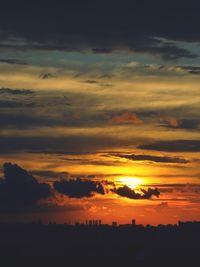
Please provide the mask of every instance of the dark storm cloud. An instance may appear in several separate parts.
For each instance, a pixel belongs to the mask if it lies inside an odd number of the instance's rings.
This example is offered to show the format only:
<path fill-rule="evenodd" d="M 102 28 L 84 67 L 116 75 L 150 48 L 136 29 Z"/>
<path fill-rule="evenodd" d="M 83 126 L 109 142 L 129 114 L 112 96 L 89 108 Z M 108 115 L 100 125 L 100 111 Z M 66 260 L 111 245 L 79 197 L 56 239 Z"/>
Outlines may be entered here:
<path fill-rule="evenodd" d="M 170 140 L 168 141 L 160 141 L 149 144 L 146 144 L 138 146 L 138 148 L 148 150 L 162 151 L 171 152 L 200 152 L 200 140 Z"/>
<path fill-rule="evenodd" d="M 31 90 L 27 89 L 18 89 L 4 88 L 0 88 L 0 94 L 16 95 L 30 95 L 35 93 Z"/>
<path fill-rule="evenodd" d="M 183 57 L 191 58 L 196 56 L 184 48 L 178 47 L 175 43 L 156 38 L 154 37 L 160 37 L 174 40 L 193 41 L 199 41 L 200 38 L 198 25 L 200 24 L 199 11 L 199 4 L 194 5 L 175 2 L 171 5 L 169 2 L 151 1 L 126 1 L 122 3 L 113 0 L 109 1 L 69 1 L 62 3 L 52 5 L 49 1 L 45 3 L 37 5 L 34 1 L 24 2 L 24 5 L 14 4 L 11 6 L 5 3 L 1 7 L 0 14 L 1 36 L 0 34 L 1 47 L 25 48 L 34 49 L 50 49 L 72 51 L 81 51 L 89 49 L 95 53 L 109 53 L 115 50 L 126 50 L 140 52 L 146 52 L 161 55 L 165 58 L 170 59 L 175 59 Z"/>
<path fill-rule="evenodd" d="M 19 165 L 9 163 L 5 163 L 3 167 L 4 173 L 4 178 L 0 182 L 0 210 L 5 211 L 11 211 L 26 210 L 36 205 L 38 200 L 44 199 L 50 197 L 51 193 L 50 187 L 46 184 L 42 183 L 38 183 L 36 179 L 25 170 L 18 166 Z"/>
<path fill-rule="evenodd" d="M 157 156 L 141 154 L 113 154 L 113 156 L 118 156 L 116 157 L 124 158 L 135 161 L 149 161 L 163 163 L 182 163 L 184 164 L 189 162 L 189 161 L 183 158 L 175 157 L 161 156 Z"/>
<path fill-rule="evenodd" d="M 158 189 L 157 188 L 151 189 L 153 188 L 148 188 L 147 190 L 143 189 L 141 189 L 141 193 L 138 193 L 134 191 L 134 190 L 129 187 L 125 185 L 122 187 L 112 189 L 112 193 L 113 192 L 123 197 L 129 198 L 132 199 L 149 199 L 154 196 L 159 197 L 160 193 Z"/>
<path fill-rule="evenodd" d="M 75 180 L 65 180 L 57 181 L 54 183 L 54 187 L 57 192 L 61 193 L 70 197 L 71 198 L 76 198 L 91 197 L 96 193 L 104 195 L 105 193 L 105 191 L 102 183 L 94 181 L 87 180 L 83 180 L 78 178 Z"/>
<path fill-rule="evenodd" d="M 58 199 L 53 199 L 53 194 L 48 184 L 43 183 L 39 183 L 32 175 L 18 165 L 9 163 L 5 163 L 3 167 L 4 173 L 4 178 L 0 179 L 0 211 L 5 213 L 9 212 L 13 213 L 26 212 L 66 212 L 79 211 L 84 209 L 83 205 L 71 204 L 59 205 Z M 43 203 L 37 201 L 48 199 L 49 200 Z"/>

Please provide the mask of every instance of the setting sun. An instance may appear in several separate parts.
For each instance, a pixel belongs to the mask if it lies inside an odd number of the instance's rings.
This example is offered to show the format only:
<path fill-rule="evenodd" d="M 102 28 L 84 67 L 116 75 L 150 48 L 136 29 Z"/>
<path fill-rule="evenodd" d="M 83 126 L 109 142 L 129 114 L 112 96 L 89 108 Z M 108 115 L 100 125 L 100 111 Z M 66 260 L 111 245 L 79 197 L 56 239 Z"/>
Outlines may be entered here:
<path fill-rule="evenodd" d="M 120 183 L 121 184 L 122 184 L 126 185 L 132 189 L 134 189 L 138 187 L 138 186 L 143 184 L 143 180 L 139 178 L 129 176 L 125 176 L 125 177 L 116 178 L 118 179 L 116 181 Z"/>

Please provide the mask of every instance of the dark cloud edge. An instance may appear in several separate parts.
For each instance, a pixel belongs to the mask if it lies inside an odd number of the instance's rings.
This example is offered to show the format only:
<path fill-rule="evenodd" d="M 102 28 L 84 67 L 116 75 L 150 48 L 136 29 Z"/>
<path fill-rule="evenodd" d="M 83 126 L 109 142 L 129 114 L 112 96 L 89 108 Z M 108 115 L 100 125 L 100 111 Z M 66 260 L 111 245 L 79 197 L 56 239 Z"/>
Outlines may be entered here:
<path fill-rule="evenodd" d="M 144 144 L 137 147 L 137 148 L 145 150 L 151 150 L 167 152 L 200 152 L 200 140 L 166 140 L 164 141 L 158 141 L 148 144 Z"/>

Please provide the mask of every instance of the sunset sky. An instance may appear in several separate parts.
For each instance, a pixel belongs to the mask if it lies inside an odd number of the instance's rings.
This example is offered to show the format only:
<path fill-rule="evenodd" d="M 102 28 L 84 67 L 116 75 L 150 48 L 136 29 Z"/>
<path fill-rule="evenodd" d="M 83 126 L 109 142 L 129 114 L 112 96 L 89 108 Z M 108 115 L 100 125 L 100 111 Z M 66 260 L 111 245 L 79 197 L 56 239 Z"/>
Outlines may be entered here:
<path fill-rule="evenodd" d="M 47 1 L 35 5 L 35 1 L 26 1 L 12 5 L 2 4 L 0 11 L 0 173 L 0 220 L 19 221 L 27 221 L 41 219 L 45 221 L 68 222 L 83 221 L 87 219 L 100 219 L 107 224 L 116 221 L 126 224 L 134 218 L 139 223 L 146 224 L 175 223 L 179 220 L 200 220 L 200 66 L 199 62 L 200 50 L 200 4 L 178 4 L 165 1 L 86 1 L 68 1 L 58 4 Z"/>

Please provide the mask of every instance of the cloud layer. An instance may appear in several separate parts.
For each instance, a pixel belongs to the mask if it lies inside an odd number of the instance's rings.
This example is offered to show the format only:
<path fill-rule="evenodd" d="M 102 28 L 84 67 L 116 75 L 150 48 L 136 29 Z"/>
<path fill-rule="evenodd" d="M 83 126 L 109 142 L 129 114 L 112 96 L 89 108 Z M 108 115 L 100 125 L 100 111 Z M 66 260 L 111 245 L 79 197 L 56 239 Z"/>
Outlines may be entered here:
<path fill-rule="evenodd" d="M 158 156 L 142 154 L 113 154 L 113 155 L 121 158 L 125 158 L 134 161 L 148 161 L 162 163 L 188 163 L 189 161 L 183 158 L 174 157 L 162 156 Z"/>
<path fill-rule="evenodd" d="M 160 141 L 153 143 L 149 144 L 145 144 L 138 147 L 141 149 L 150 150 L 162 151 L 171 152 L 200 152 L 200 141 L 198 140 L 170 140 L 168 141 Z"/>
<path fill-rule="evenodd" d="M 37 6 L 33 1 L 29 1 L 28 5 L 24 2 L 21 7 L 14 5 L 11 7 L 4 3 L 1 9 L 0 16 L 1 30 L 0 43 L 2 47 L 12 47 L 16 49 L 21 48 L 53 50 L 81 51 L 90 49 L 95 53 L 109 53 L 115 50 L 127 50 L 161 55 L 168 59 L 175 59 L 183 57 L 193 58 L 195 54 L 182 47 L 180 47 L 174 43 L 157 37 L 160 37 L 174 40 L 193 41 L 199 41 L 198 27 L 199 23 L 198 5 L 194 8 L 192 4 L 188 5 L 182 3 L 181 6 L 175 1 L 173 5 L 156 1 L 152 3 L 146 2 L 145 4 L 138 1 L 126 1 L 121 5 L 112 0 L 108 2 L 104 1 L 85 1 L 75 1 L 75 4 L 71 1 L 58 5 L 52 5 L 48 2 L 42 6 Z M 12 23 L 14 19 L 16 23 Z"/>

